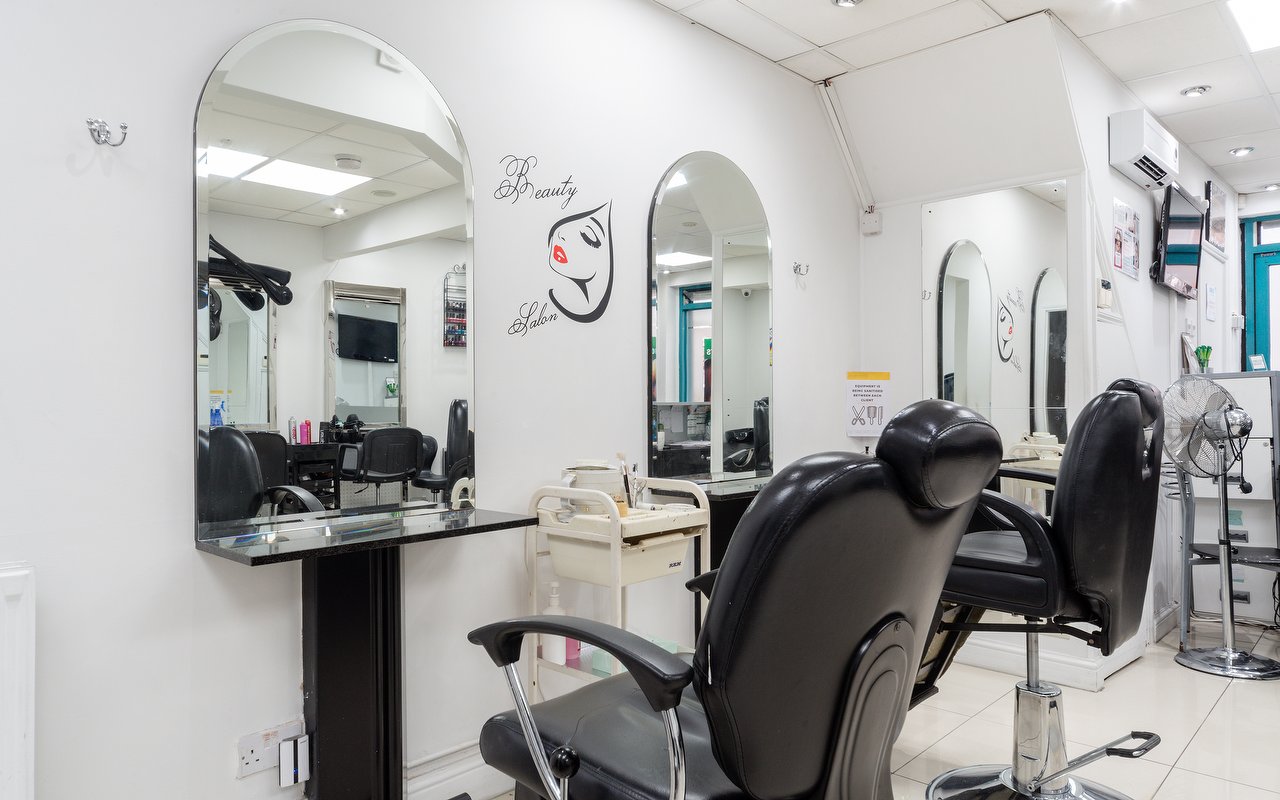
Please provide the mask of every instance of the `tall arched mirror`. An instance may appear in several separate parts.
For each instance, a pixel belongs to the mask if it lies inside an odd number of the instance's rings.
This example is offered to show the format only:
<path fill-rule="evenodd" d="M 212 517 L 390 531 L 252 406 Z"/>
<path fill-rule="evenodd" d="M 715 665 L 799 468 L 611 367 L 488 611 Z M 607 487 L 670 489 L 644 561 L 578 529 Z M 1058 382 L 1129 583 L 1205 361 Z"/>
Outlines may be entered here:
<path fill-rule="evenodd" d="M 761 201 L 748 178 L 732 161 L 716 153 L 700 152 L 683 157 L 667 171 L 656 192 L 650 219 L 649 292 L 650 405 L 649 426 L 650 453 L 649 474 L 656 477 L 698 477 L 711 480 L 771 474 L 772 344 L 771 258 L 768 227 Z"/>
<path fill-rule="evenodd" d="M 1066 286 L 1061 274 L 1053 268 L 1047 268 L 1040 273 L 1032 299 L 1031 372 L 1030 424 L 1032 432 L 1047 432 L 1056 437 L 1058 442 L 1065 444 L 1067 436 L 1066 394 L 1067 344 L 1067 295 Z"/>
<path fill-rule="evenodd" d="M 989 415 L 991 403 L 991 365 L 996 323 L 990 278 L 982 253 L 972 241 L 962 240 L 952 245 L 941 267 L 938 282 L 938 396 Z"/>
<path fill-rule="evenodd" d="M 471 486 L 472 353 L 467 341 L 467 320 L 472 307 L 470 207 L 465 153 L 455 123 L 426 76 L 392 47 L 365 32 L 326 21 L 298 20 L 259 29 L 232 48 L 212 72 L 200 100 L 195 129 L 197 537 L 209 538 L 263 523 L 440 507 L 460 481 Z M 363 446 L 376 433 L 378 446 Z"/>

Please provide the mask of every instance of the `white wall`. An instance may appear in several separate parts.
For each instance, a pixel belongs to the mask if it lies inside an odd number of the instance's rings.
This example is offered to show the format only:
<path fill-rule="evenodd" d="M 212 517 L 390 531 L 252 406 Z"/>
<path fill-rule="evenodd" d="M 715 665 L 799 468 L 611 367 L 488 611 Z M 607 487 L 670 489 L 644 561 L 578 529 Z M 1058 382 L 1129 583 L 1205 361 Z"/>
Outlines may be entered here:
<path fill-rule="evenodd" d="M 0 54 L 5 80 L 0 101 L 19 125 L 9 128 L 11 201 L 6 251 L 13 262 L 43 266 L 61 306 L 62 330 L 52 351 L 5 350 L 4 371 L 21 373 L 42 391 L 3 395 L 5 417 L 19 420 L 8 445 L 25 457 L 0 480 L 6 502 L 49 511 L 0 528 L 0 562 L 29 560 L 42 575 L 38 612 L 38 788 L 41 798 L 98 797 L 232 799 L 290 797 L 266 775 L 234 780 L 235 738 L 301 714 L 300 589 L 298 564 L 251 569 L 196 552 L 192 546 L 194 473 L 191 431 L 192 120 L 203 81 L 225 51 L 256 27 L 294 17 L 327 17 L 379 34 L 423 70 L 449 104 L 464 136 L 474 177 L 476 420 L 480 498 L 486 507 L 520 511 L 530 491 L 576 457 L 645 450 L 645 237 L 652 190 L 670 164 L 691 150 L 721 151 L 747 173 L 766 207 L 774 252 L 775 444 L 778 461 L 844 445 L 841 409 L 843 372 L 853 359 L 851 299 L 859 244 L 848 223 L 856 210 L 811 86 L 647 0 L 570 0 L 352 4 L 326 0 L 287 0 L 212 7 L 122 0 L 111 5 L 56 0 L 10 7 L 9 27 L 21 32 Z M 435 764 L 428 757 L 474 741 L 483 718 L 508 704 L 502 679 L 464 636 L 474 626 L 526 609 L 520 531 L 410 547 L 406 551 L 406 753 L 413 777 Z M 502 157 L 514 152 L 541 158 L 534 178 L 548 185 L 573 176 L 580 202 L 610 200 L 617 273 L 612 304 L 597 325 L 561 320 L 520 337 L 507 334 L 520 304 L 546 294 L 546 231 L 563 214 L 556 201 L 498 201 Z M 32 478 L 66 471 L 61 449 L 47 447 L 47 430 L 81 418 L 86 394 L 103 424 L 76 425 L 79 450 L 104 454 L 104 478 L 67 484 Z M 0 297 L 0 337 L 15 342 L 47 327 L 47 309 L 16 290 Z M 112 337 L 131 346 L 101 350 L 103 280 L 127 285 L 137 313 L 112 317 Z M 83 126 L 87 114 L 130 124 L 129 142 L 118 150 L 93 145 Z M 456 788 L 427 776 L 411 784 L 422 798 L 485 791 L 471 774 Z M 803 287 L 791 278 L 792 261 L 813 265 Z M 691 79 L 716 91 L 671 93 Z M 298 308 L 316 309 L 320 301 L 303 296 Z M 318 353 L 299 359 L 321 369 Z"/>

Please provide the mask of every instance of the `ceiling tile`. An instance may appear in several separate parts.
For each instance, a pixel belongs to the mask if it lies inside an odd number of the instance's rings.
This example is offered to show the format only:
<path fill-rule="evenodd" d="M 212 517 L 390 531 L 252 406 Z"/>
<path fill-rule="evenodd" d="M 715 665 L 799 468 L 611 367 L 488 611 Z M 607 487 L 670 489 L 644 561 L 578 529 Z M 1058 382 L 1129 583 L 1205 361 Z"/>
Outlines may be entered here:
<path fill-rule="evenodd" d="M 1247 192 L 1260 190 L 1263 185 L 1280 182 L 1280 157 L 1250 162 L 1221 166 L 1216 168 L 1217 172 L 1240 191 Z"/>
<path fill-rule="evenodd" d="M 1265 96 L 1163 116 L 1161 122 L 1183 142 L 1192 143 L 1207 141 L 1235 135 L 1273 129 L 1280 126 L 1280 114 L 1271 100 Z"/>
<path fill-rule="evenodd" d="M 423 161 L 410 167 L 383 176 L 386 180 L 424 188 L 428 190 L 433 190 L 456 184 L 458 180 L 433 161 Z"/>
<path fill-rule="evenodd" d="M 1280 47 L 1255 54 L 1252 57 L 1267 86 L 1269 92 L 1280 93 Z"/>
<path fill-rule="evenodd" d="M 734 0 L 704 0 L 681 12 L 690 18 L 732 40 L 741 44 L 775 62 L 797 55 L 812 49 L 812 44 Z"/>
<path fill-rule="evenodd" d="M 412 132 L 399 133 L 399 129 L 388 126 L 363 125 L 354 123 L 345 123 L 327 131 L 328 135 L 354 142 L 370 145 L 420 158 L 429 155 L 414 144 L 409 137 L 416 134 Z M 425 134 L 417 133 L 416 135 L 425 138 Z"/>
<path fill-rule="evenodd" d="M 868 0 L 853 8 L 837 7 L 829 0 L 740 0 L 743 4 L 816 44 L 822 46 L 861 34 L 947 4 L 954 0 Z"/>
<path fill-rule="evenodd" d="M 1256 75 L 1245 56 L 1228 59 L 1128 82 L 1129 87 L 1152 113 L 1160 116 L 1215 106 L 1260 95 L 1262 91 Z M 1198 97 L 1185 97 L 1180 94 L 1182 89 L 1200 84 L 1213 87 L 1208 94 Z"/>
<path fill-rule="evenodd" d="M 267 156 L 274 156 L 314 135 L 311 131 L 207 109 L 201 116 L 199 123 L 201 133 L 207 136 L 207 143 L 212 146 L 229 148 L 237 151 Z"/>
<path fill-rule="evenodd" d="M 815 49 L 806 53 L 778 62 L 784 67 L 812 81 L 817 82 L 843 74 L 850 70 L 850 66 L 839 59 L 820 49 Z"/>
<path fill-rule="evenodd" d="M 350 154 L 359 156 L 363 162 L 356 170 L 338 170 L 368 177 L 380 177 L 408 167 L 423 159 L 421 155 L 415 156 L 336 138 L 328 135 L 319 135 L 285 151 L 280 157 L 284 160 L 330 170 L 336 170 L 335 159 L 336 154 Z"/>
<path fill-rule="evenodd" d="M 1192 147 L 1206 163 L 1214 167 L 1230 164 L 1243 164 L 1273 158 L 1280 157 L 1280 127 L 1278 129 L 1247 134 L 1237 134 L 1196 144 Z M 1240 146 L 1250 146 L 1255 148 L 1253 152 L 1243 157 L 1232 156 L 1229 151 Z"/>
<path fill-rule="evenodd" d="M 336 222 L 348 219 L 377 210 L 383 206 L 377 204 L 347 199 L 328 198 L 302 209 L 297 213 L 329 218 Z M 335 215 L 332 210 L 337 206 L 346 209 L 347 213 L 341 216 Z"/>
<path fill-rule="evenodd" d="M 656 2 L 673 9 L 680 10 L 694 4 L 698 0 L 656 0 Z"/>
<path fill-rule="evenodd" d="M 289 212 L 278 209 L 229 201 L 216 198 L 211 198 L 208 203 L 208 211 L 267 219 L 277 219 Z"/>
<path fill-rule="evenodd" d="M 932 47 L 985 29 L 1000 23 L 987 10 L 968 0 L 960 1 L 830 46 L 827 50 L 857 68 L 861 68 Z"/>
<path fill-rule="evenodd" d="M 1238 56 L 1241 50 L 1217 5 L 1208 4 L 1086 37 L 1082 40 L 1123 82 Z"/>
<path fill-rule="evenodd" d="M 295 211 L 315 203 L 323 196 L 315 194 L 259 183 L 242 180 L 235 180 L 211 192 L 211 203 L 217 200 L 225 200 L 248 205 L 263 206 L 284 211 Z"/>
<path fill-rule="evenodd" d="M 394 204 L 426 193 L 431 190 L 425 187 L 389 181 L 384 179 L 373 179 L 338 194 L 338 197 L 382 206 Z M 380 197 L 373 193 L 380 192 L 395 192 L 392 196 Z"/>
<path fill-rule="evenodd" d="M 294 212 L 280 218 L 280 221 L 309 225 L 315 227 L 322 228 L 342 220 L 331 217 L 326 217 Z"/>
<path fill-rule="evenodd" d="M 1080 38 L 1106 30 L 1172 13 L 1196 6 L 1210 3 L 1214 0 L 1127 0 L 1120 2 L 1113 0 L 985 0 L 989 6 L 1007 20 L 1012 20 L 1047 9 L 1052 11 Z"/>

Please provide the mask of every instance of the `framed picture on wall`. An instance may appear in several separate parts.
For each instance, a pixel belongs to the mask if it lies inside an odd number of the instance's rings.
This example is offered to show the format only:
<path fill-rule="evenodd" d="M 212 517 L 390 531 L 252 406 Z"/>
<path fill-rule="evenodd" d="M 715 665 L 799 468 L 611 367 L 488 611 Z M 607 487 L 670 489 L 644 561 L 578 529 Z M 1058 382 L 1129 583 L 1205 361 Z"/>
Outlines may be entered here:
<path fill-rule="evenodd" d="M 1213 255 L 1220 260 L 1226 261 L 1226 192 L 1212 181 L 1207 181 L 1205 185 L 1205 197 L 1208 202 L 1208 212 L 1206 216 L 1206 228 L 1204 238 L 1205 245 L 1203 250 Z"/>

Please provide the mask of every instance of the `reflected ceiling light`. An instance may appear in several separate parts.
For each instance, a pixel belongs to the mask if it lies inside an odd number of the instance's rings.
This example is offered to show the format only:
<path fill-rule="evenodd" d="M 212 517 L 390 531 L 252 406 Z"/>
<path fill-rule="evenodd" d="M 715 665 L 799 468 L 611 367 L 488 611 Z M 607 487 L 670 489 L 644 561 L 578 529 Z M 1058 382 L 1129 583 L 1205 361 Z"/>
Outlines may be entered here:
<path fill-rule="evenodd" d="M 862 1 L 860 0 L 832 0 L 833 4 L 838 7 L 850 8 L 855 6 Z"/>
<path fill-rule="evenodd" d="M 1229 152 L 1233 157 L 1244 157 L 1254 152 L 1255 148 L 1251 146 L 1244 146 L 1231 149 Z"/>
<path fill-rule="evenodd" d="M 676 172 L 670 179 L 667 184 L 667 189 L 675 188 L 687 185 L 687 177 L 681 172 Z"/>
<path fill-rule="evenodd" d="M 268 157 L 224 148 L 211 146 L 205 151 L 205 155 L 198 164 L 198 173 L 203 176 L 213 175 L 227 177 L 236 177 L 258 165 L 268 160 Z"/>
<path fill-rule="evenodd" d="M 1256 52 L 1280 46 L 1280 4 L 1272 0 L 1228 0 L 1227 4 L 1244 36 L 1251 51 Z"/>
<path fill-rule="evenodd" d="M 372 191 L 370 195 L 381 198 L 389 198 L 394 197 L 398 194 L 394 191 L 386 189 L 378 189 Z"/>
<path fill-rule="evenodd" d="M 660 266 L 669 267 L 682 267 L 712 261 L 711 257 L 692 254 L 684 252 L 675 252 L 668 254 L 658 255 L 655 260 Z"/>
<path fill-rule="evenodd" d="M 1276 191 L 1280 191 L 1280 184 L 1273 183 L 1262 187 L 1263 191 L 1272 192 Z"/>
<path fill-rule="evenodd" d="M 339 206 L 331 209 L 334 215 L 339 216 L 343 216 L 347 214 L 347 210 L 343 207 Z"/>
<path fill-rule="evenodd" d="M 1201 96 L 1209 92 L 1213 88 L 1209 85 L 1195 85 L 1181 90 L 1180 94 L 1189 97 L 1196 97 Z"/>
<path fill-rule="evenodd" d="M 274 160 L 244 176 L 242 180 L 271 185 L 321 195 L 333 195 L 371 180 L 369 177 L 334 171 L 281 160 Z"/>

